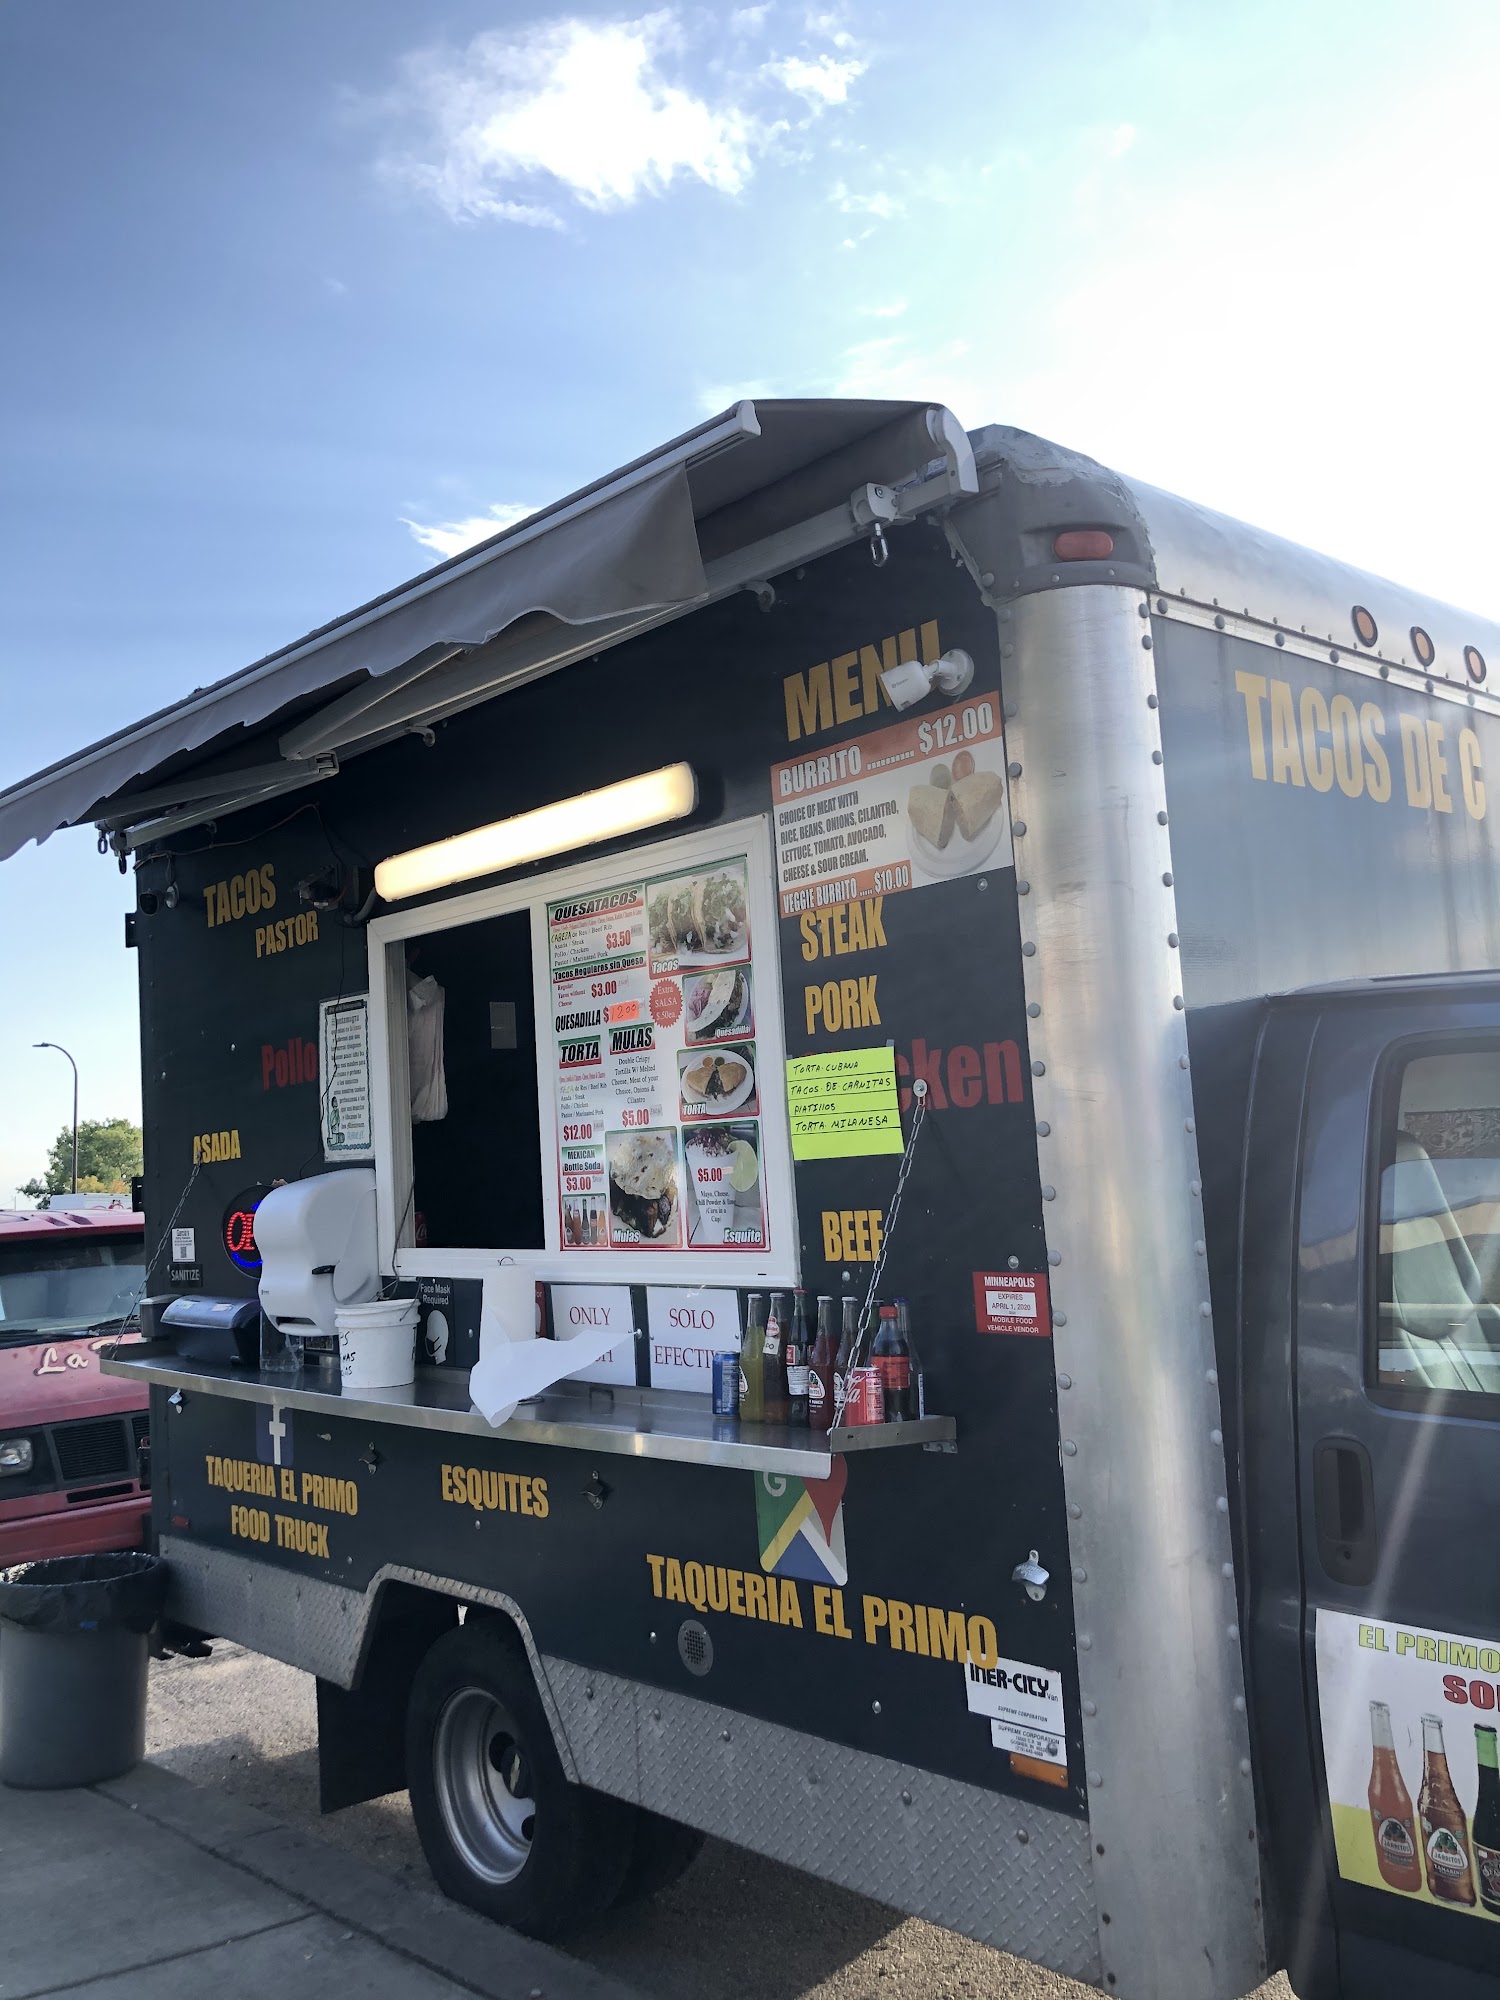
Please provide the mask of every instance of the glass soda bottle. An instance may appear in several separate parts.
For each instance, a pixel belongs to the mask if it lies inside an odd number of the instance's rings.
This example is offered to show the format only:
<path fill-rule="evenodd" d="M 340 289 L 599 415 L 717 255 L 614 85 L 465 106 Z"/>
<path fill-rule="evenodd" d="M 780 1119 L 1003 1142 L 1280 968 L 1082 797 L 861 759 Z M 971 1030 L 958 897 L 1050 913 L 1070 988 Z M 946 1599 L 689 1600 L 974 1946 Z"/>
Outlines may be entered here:
<path fill-rule="evenodd" d="M 826 1432 L 831 1426 L 835 1407 L 837 1362 L 840 1344 L 834 1326 L 834 1298 L 828 1295 L 820 1295 L 817 1302 L 817 1333 L 809 1358 L 808 1376 L 809 1408 L 808 1422 L 813 1430 Z"/>
<path fill-rule="evenodd" d="M 888 1422 L 905 1421 L 910 1414 L 911 1389 L 910 1382 L 910 1354 L 899 1333 L 895 1305 L 880 1306 L 878 1328 L 871 1352 L 871 1359 L 879 1374 L 884 1406 L 884 1419 Z"/>
<path fill-rule="evenodd" d="M 787 1319 L 785 1293 L 776 1292 L 771 1295 L 769 1314 L 765 1324 L 762 1359 L 763 1422 L 787 1425 L 790 1415 L 785 1342 Z"/>
<path fill-rule="evenodd" d="M 1422 1876 L 1412 1801 L 1402 1778 L 1395 1750 L 1389 1707 L 1382 1701 L 1369 1702 L 1372 1743 L 1372 1767 L 1367 1796 L 1379 1872 L 1386 1883 L 1394 1889 L 1413 1893 L 1421 1889 Z"/>
<path fill-rule="evenodd" d="M 757 1423 L 765 1421 L 763 1360 L 766 1325 L 766 1302 L 764 1294 L 750 1294 L 748 1301 L 746 1323 L 740 1349 L 740 1421 Z"/>
<path fill-rule="evenodd" d="M 1425 1714 L 1422 1719 L 1424 1752 L 1423 1778 L 1418 1803 L 1428 1890 L 1436 1898 L 1471 1908 L 1476 1901 L 1467 1820 L 1450 1777 L 1440 1718 Z"/>
<path fill-rule="evenodd" d="M 925 1373 L 912 1338 L 908 1300 L 899 1296 L 895 1301 L 898 1332 L 906 1347 L 909 1359 L 910 1381 L 909 1416 L 920 1419 L 926 1416 L 925 1395 Z"/>
<path fill-rule="evenodd" d="M 786 1343 L 789 1420 L 794 1427 L 806 1427 L 809 1422 L 809 1353 L 811 1344 L 807 1318 L 805 1290 L 798 1288 L 793 1292 L 793 1315 Z"/>
<path fill-rule="evenodd" d="M 1478 1793 L 1472 1828 L 1472 1853 L 1478 1880 L 1478 1892 L 1484 1908 L 1500 1916 L 1500 1760 L 1497 1756 L 1497 1732 L 1493 1726 L 1475 1725 L 1478 1772 Z"/>
<path fill-rule="evenodd" d="M 835 1397 L 840 1406 L 844 1402 L 846 1391 L 846 1375 L 852 1363 L 858 1332 L 858 1299 L 845 1294 L 842 1298 L 842 1312 L 841 1335 L 835 1363 Z"/>

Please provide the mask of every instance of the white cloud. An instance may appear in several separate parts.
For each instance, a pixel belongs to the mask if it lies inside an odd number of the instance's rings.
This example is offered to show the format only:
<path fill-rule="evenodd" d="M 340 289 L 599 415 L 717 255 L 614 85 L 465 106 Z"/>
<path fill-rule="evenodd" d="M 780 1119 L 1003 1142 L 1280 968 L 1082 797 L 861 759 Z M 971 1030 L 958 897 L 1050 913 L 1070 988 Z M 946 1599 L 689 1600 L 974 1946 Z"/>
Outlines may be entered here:
<path fill-rule="evenodd" d="M 815 109 L 847 102 L 850 86 L 866 71 L 867 63 L 854 58 L 840 60 L 826 54 L 810 60 L 795 55 L 765 63 L 762 73 L 780 83 L 789 91 L 800 96 Z"/>
<path fill-rule="evenodd" d="M 734 9 L 730 17 L 730 28 L 735 34 L 747 37 L 760 32 L 772 10 L 771 0 L 763 0 L 763 4 L 751 5 Z"/>
<path fill-rule="evenodd" d="M 851 190 L 841 181 L 832 189 L 831 198 L 841 213 L 870 215 L 879 220 L 890 220 L 904 213 L 904 205 L 886 192 L 861 193 Z"/>
<path fill-rule="evenodd" d="M 883 304 L 863 306 L 859 309 L 863 316 L 881 319 L 892 319 L 900 316 L 907 312 L 910 302 L 903 298 Z"/>
<path fill-rule="evenodd" d="M 1129 123 L 1122 123 L 1113 129 L 1105 138 L 1104 147 L 1106 157 L 1113 159 L 1121 158 L 1136 145 L 1139 135 L 1137 127 Z"/>
<path fill-rule="evenodd" d="M 668 6 L 632 19 L 598 20 L 563 17 L 516 30 L 486 30 L 462 49 L 427 49 L 404 59 L 399 84 L 374 108 L 406 129 L 404 147 L 394 147 L 380 163 L 386 177 L 434 201 L 454 221 L 486 219 L 554 229 L 567 226 L 558 193 L 591 211 L 610 212 L 688 180 L 734 197 L 748 186 L 760 157 L 789 129 L 774 100 L 800 97 L 808 119 L 844 102 L 867 64 L 851 54 L 771 57 L 751 72 L 731 73 L 712 99 L 686 78 L 689 37 L 676 11 Z M 762 32 L 770 5 L 737 9 L 731 24 L 744 35 Z M 841 50 L 853 45 L 842 29 L 832 37 Z"/>
<path fill-rule="evenodd" d="M 450 521 L 424 524 L 405 517 L 399 517 L 420 545 L 443 558 L 454 556 L 525 519 L 537 510 L 530 506 L 512 503 L 495 503 L 484 513 Z"/>
<path fill-rule="evenodd" d="M 854 36 L 843 26 L 843 15 L 833 11 L 816 12 L 810 10 L 805 17 L 805 24 L 808 34 L 826 39 L 836 47 L 849 48 L 854 47 Z"/>
<path fill-rule="evenodd" d="M 514 33 L 496 30 L 481 34 L 460 54 L 430 51 L 407 58 L 402 99 L 427 125 L 433 155 L 390 162 L 391 170 L 437 201 L 453 219 L 484 217 L 543 225 L 559 220 L 553 209 L 499 192 L 517 182 L 547 180 L 560 184 L 588 209 L 609 210 L 664 190 L 681 175 L 726 193 L 737 193 L 750 178 L 754 121 L 736 105 L 716 107 L 665 75 L 662 63 L 678 45 L 675 17 L 662 10 L 631 21 L 556 20 Z"/>

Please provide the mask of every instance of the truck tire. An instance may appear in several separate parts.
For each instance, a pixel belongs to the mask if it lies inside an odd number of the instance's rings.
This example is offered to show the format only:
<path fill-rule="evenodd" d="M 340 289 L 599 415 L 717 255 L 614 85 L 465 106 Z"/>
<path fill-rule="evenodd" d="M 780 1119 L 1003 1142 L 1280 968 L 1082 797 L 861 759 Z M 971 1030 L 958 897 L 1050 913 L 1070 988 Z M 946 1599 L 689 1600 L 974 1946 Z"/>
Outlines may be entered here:
<path fill-rule="evenodd" d="M 685 1873 L 703 1847 L 704 1833 L 656 1813 L 638 1808 L 635 1845 L 616 1903 L 622 1907 L 647 1900 L 673 1886 Z"/>
<path fill-rule="evenodd" d="M 425 1857 L 439 1887 L 453 1899 L 535 1938 L 555 1938 L 601 1914 L 617 1897 L 633 1856 L 636 1809 L 566 1778 L 526 1656 L 499 1620 L 468 1622 L 436 1640 L 416 1670 L 407 1713 L 406 1763 L 412 1811 Z"/>

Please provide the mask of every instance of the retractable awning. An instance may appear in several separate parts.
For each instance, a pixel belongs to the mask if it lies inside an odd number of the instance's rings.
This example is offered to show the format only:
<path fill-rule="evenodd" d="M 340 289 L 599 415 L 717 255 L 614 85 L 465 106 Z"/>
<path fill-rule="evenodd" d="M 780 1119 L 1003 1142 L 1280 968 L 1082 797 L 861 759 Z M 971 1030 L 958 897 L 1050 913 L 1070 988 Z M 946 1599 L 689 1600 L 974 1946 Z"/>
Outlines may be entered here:
<path fill-rule="evenodd" d="M 705 602 L 978 489 L 972 451 L 958 419 L 940 405 L 831 400 L 742 402 L 683 436 L 272 655 L 0 792 L 0 858 L 65 826 L 96 822 L 121 854 L 151 838 L 331 776 L 340 759 L 445 718 L 513 686 L 586 657 Z"/>

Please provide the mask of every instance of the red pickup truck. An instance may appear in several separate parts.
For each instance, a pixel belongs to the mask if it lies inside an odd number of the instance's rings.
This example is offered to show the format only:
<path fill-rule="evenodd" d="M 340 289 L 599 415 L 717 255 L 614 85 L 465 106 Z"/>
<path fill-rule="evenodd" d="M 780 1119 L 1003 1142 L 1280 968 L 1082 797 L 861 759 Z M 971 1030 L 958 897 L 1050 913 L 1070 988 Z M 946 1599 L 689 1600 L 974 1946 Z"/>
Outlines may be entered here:
<path fill-rule="evenodd" d="M 139 1337 L 134 1311 L 144 1280 L 144 1217 L 124 1208 L 74 1211 L 0 1211 L 0 1567 L 45 1557 L 137 1548 L 146 1538 L 150 1501 L 138 1448 L 148 1435 L 145 1390 L 100 1373 L 97 1353 L 125 1326 L 127 1337 Z"/>

